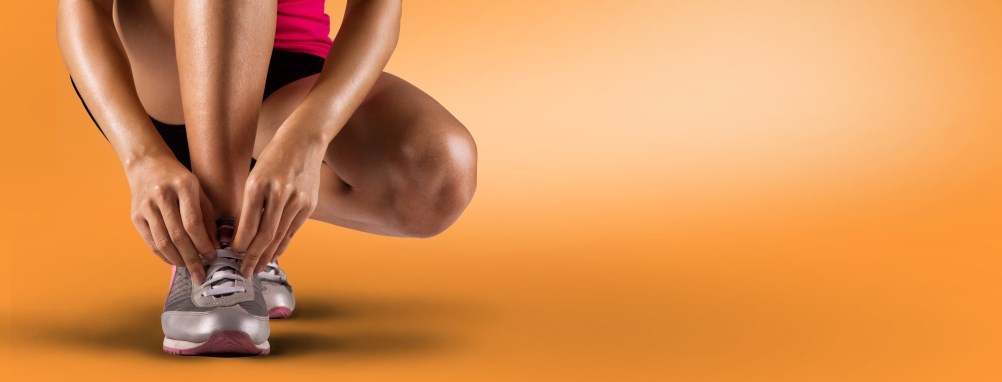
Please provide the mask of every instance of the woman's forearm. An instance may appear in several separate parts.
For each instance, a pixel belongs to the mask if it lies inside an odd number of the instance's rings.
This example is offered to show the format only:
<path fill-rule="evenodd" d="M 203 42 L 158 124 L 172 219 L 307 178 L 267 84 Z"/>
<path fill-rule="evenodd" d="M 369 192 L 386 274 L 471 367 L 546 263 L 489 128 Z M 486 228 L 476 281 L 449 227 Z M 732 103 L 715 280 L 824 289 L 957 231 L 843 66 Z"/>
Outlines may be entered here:
<path fill-rule="evenodd" d="M 59 0 L 57 11 L 57 39 L 66 66 L 95 119 L 101 127 L 123 164 L 127 169 L 139 159 L 157 157 L 172 157 L 171 151 L 156 131 L 138 97 L 127 56 L 113 24 L 111 0 Z"/>
<path fill-rule="evenodd" d="M 297 145 L 305 144 L 323 151 L 361 103 L 383 71 L 397 43 L 400 26 L 401 0 L 349 0 L 341 27 L 337 34 L 322 71 L 314 85 L 300 105 L 289 117 L 276 134 L 275 140 L 279 142 L 295 141 Z"/>

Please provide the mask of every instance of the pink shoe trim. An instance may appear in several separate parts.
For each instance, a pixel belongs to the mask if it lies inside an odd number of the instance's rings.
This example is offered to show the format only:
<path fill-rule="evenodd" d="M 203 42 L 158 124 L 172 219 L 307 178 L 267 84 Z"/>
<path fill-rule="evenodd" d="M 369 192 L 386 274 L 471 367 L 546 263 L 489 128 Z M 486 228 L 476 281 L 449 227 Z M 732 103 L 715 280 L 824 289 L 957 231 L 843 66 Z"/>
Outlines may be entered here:
<path fill-rule="evenodd" d="M 269 319 L 282 319 L 287 318 L 291 315 L 292 311 L 291 309 L 284 307 L 274 307 L 269 310 Z"/>
<path fill-rule="evenodd" d="M 248 334 L 240 331 L 222 331 L 214 334 L 203 344 L 193 348 L 187 349 L 177 349 L 163 346 L 163 350 L 167 353 L 175 355 L 228 354 L 265 355 L 270 352 L 270 348 L 264 349 L 258 348 L 252 341 Z"/>

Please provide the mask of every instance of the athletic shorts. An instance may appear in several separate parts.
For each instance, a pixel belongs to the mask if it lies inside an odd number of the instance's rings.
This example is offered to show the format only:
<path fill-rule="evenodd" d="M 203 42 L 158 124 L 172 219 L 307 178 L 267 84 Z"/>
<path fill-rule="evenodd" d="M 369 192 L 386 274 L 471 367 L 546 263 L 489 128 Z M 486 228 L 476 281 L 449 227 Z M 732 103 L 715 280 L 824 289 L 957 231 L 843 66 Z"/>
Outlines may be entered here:
<path fill-rule="evenodd" d="M 277 90 L 288 84 L 300 79 L 319 73 L 323 66 L 325 59 L 315 55 L 304 53 L 273 49 L 265 82 L 264 100 Z M 191 171 L 191 162 L 185 125 L 177 125 L 167 124 L 150 117 L 152 123 L 180 163 Z M 70 78 L 72 85 L 88 114 L 100 132 L 104 134 L 76 87 L 75 82 Z M 251 159 L 251 168 L 255 161 Z"/>

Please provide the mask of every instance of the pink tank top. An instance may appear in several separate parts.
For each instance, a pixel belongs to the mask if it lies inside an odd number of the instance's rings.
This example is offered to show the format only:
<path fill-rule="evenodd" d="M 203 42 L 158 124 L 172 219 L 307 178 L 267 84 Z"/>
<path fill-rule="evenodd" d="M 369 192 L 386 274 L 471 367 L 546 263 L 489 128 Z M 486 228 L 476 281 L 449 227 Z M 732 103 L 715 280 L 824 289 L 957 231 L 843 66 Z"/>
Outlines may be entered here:
<path fill-rule="evenodd" d="M 306 53 L 326 58 L 332 42 L 329 36 L 330 28 L 330 18 L 324 11 L 324 0 L 278 0 L 274 49 Z"/>

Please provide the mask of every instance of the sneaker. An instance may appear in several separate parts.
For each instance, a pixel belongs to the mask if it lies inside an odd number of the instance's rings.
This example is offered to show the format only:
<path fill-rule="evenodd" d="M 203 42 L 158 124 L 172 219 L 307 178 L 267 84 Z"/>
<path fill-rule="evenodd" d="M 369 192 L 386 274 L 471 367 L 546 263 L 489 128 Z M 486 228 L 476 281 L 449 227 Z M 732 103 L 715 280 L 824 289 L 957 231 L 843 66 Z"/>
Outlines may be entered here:
<path fill-rule="evenodd" d="M 206 282 L 196 285 L 192 280 L 187 270 L 182 267 L 174 267 L 173 276 L 161 321 L 164 334 L 163 349 L 167 353 L 185 355 L 216 354 L 236 354 L 259 355 L 268 354 L 270 350 L 268 339 L 270 332 L 268 313 L 263 293 L 262 281 L 258 276 L 249 281 L 240 275 L 241 256 L 228 249 L 217 249 L 217 256 L 214 260 L 206 262 Z"/>
<path fill-rule="evenodd" d="M 272 262 L 267 265 L 264 271 L 258 273 L 257 277 L 262 280 L 264 298 L 267 306 L 269 317 L 273 319 L 282 319 L 290 316 L 295 306 L 295 300 L 292 292 L 292 288 L 288 281 L 286 273 L 278 266 L 277 262 Z"/>

